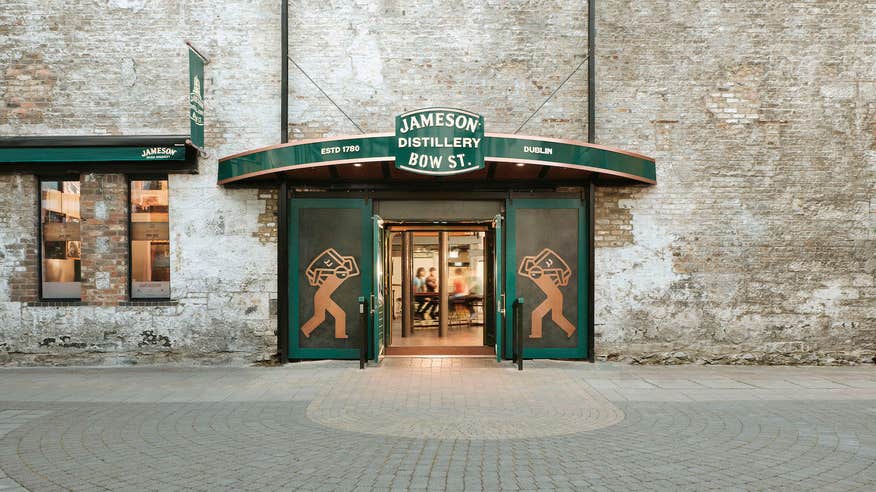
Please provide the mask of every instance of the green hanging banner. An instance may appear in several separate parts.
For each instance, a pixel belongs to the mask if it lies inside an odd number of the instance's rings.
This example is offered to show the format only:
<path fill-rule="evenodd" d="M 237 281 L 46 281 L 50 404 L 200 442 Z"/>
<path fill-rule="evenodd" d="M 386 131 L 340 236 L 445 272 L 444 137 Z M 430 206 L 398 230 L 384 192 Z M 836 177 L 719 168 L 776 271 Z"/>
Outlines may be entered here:
<path fill-rule="evenodd" d="M 189 50 L 189 106 L 188 111 L 190 123 L 190 137 L 192 145 L 196 147 L 200 150 L 204 150 L 204 130 L 205 116 L 204 93 L 204 66 L 209 62 L 189 43 L 187 43 Z"/>

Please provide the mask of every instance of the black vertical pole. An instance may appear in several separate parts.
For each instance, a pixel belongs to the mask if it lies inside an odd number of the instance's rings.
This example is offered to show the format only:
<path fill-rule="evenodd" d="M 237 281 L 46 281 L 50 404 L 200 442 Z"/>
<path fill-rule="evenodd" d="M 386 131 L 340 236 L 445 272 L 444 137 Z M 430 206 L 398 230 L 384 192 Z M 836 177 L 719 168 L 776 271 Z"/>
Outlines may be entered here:
<path fill-rule="evenodd" d="M 288 184 L 285 180 L 280 183 L 278 197 L 278 243 L 277 250 L 278 280 L 277 293 L 278 327 L 277 331 L 278 343 L 278 362 L 288 362 L 289 350 L 288 344 L 289 340 L 288 325 L 289 308 L 288 289 L 289 281 L 288 262 Z M 281 0 L 281 122 L 281 143 L 288 143 L 288 0 Z"/>
<path fill-rule="evenodd" d="M 595 0 L 588 0 L 588 102 L 588 125 L 587 130 L 589 143 L 595 143 L 596 135 L 596 84 L 595 80 L 596 60 L 596 11 Z"/>
<path fill-rule="evenodd" d="M 511 302 L 510 318 L 511 316 L 511 356 L 513 364 L 517 365 L 519 356 L 518 347 L 517 320 L 516 309 L 516 299 Z"/>
<path fill-rule="evenodd" d="M 513 308 L 513 321 L 515 336 L 517 362 L 518 370 L 523 371 L 523 334 L 522 311 L 524 300 L 523 298 L 517 298 L 514 303 Z"/>
<path fill-rule="evenodd" d="M 288 143 L 288 75 L 289 71 L 288 38 L 288 0 L 281 0 L 281 64 L 281 143 Z"/>
<path fill-rule="evenodd" d="M 595 362 L 595 299 L 594 295 L 595 281 L 595 245 L 594 241 L 595 229 L 595 176 L 591 175 L 587 188 L 587 200 L 588 268 L 587 317 L 588 339 L 588 358 L 591 362 Z M 595 143 L 596 137 L 596 4 L 596 0 L 588 0 L 588 143 Z"/>
<path fill-rule="evenodd" d="M 587 228 L 588 258 L 587 317 L 588 339 L 588 358 L 591 362 L 595 362 L 595 254 L 595 176 L 591 175 L 587 188 Z"/>
<path fill-rule="evenodd" d="M 278 361 L 283 363 L 288 361 L 289 351 L 288 343 L 289 339 L 288 325 L 289 313 L 288 284 L 289 286 L 288 255 L 289 248 L 288 243 L 288 184 L 285 180 L 279 184 L 278 203 L 278 230 L 277 263 L 278 267 L 277 302 L 278 324 L 277 332 L 278 342 Z"/>
<path fill-rule="evenodd" d="M 361 334 L 360 353 L 359 362 L 360 370 L 366 369 L 365 368 L 367 358 L 368 336 L 368 322 L 370 306 L 368 300 L 363 296 L 358 297 L 359 307 L 359 317 Z"/>

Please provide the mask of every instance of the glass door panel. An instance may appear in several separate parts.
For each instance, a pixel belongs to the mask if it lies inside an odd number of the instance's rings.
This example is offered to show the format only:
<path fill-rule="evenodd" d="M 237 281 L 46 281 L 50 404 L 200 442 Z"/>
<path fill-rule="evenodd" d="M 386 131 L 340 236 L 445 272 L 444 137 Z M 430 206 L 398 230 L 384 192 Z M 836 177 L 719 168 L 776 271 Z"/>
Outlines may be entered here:
<path fill-rule="evenodd" d="M 440 335 L 440 300 L 444 293 L 442 288 L 440 262 L 441 250 L 439 232 L 413 232 L 410 237 L 412 238 L 410 267 L 411 273 L 412 302 L 410 308 L 413 312 L 411 328 L 408 333 L 414 334 L 418 332 L 422 333 L 426 330 L 434 330 L 436 335 Z"/>
<path fill-rule="evenodd" d="M 436 348 L 436 353 L 442 353 L 438 348 L 488 348 L 491 355 L 495 337 L 493 327 L 487 344 L 486 325 L 494 320 L 492 311 L 486 312 L 485 288 L 492 287 L 492 281 L 487 282 L 487 275 L 492 272 L 492 266 L 487 264 L 492 255 L 487 254 L 487 226 L 473 226 L 471 230 L 463 226 L 432 227 L 416 226 L 391 226 L 392 297 L 402 306 L 395 308 L 389 347 L 397 348 Z M 470 351 L 461 353 L 479 354 L 484 351 Z"/>

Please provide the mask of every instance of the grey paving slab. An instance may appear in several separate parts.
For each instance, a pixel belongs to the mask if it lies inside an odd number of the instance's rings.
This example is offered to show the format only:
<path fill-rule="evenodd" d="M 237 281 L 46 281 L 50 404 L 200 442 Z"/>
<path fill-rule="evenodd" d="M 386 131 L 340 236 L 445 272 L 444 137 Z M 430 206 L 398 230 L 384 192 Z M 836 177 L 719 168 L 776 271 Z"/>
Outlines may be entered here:
<path fill-rule="evenodd" d="M 544 361 L 529 361 L 524 372 L 484 359 L 389 359 L 381 365 L 360 372 L 354 362 L 317 362 L 269 368 L 168 368 L 0 369 L 0 490 L 490 490 L 745 490 L 790 489 L 873 490 L 876 486 L 876 374 L 873 367 L 844 368 L 648 367 Z"/>

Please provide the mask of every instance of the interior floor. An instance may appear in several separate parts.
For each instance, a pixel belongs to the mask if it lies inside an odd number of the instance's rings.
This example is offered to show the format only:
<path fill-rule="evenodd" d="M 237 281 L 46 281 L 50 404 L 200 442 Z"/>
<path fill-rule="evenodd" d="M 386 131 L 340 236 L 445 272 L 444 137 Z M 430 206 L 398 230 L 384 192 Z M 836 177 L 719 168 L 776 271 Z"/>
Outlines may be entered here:
<path fill-rule="evenodd" d="M 483 324 L 465 324 L 458 326 L 451 326 L 446 336 L 438 337 L 438 327 L 436 323 L 431 326 L 427 324 L 416 326 L 414 332 L 406 337 L 402 337 L 402 327 L 401 320 L 394 320 L 392 324 L 392 347 L 451 347 L 474 346 L 483 346 Z"/>

